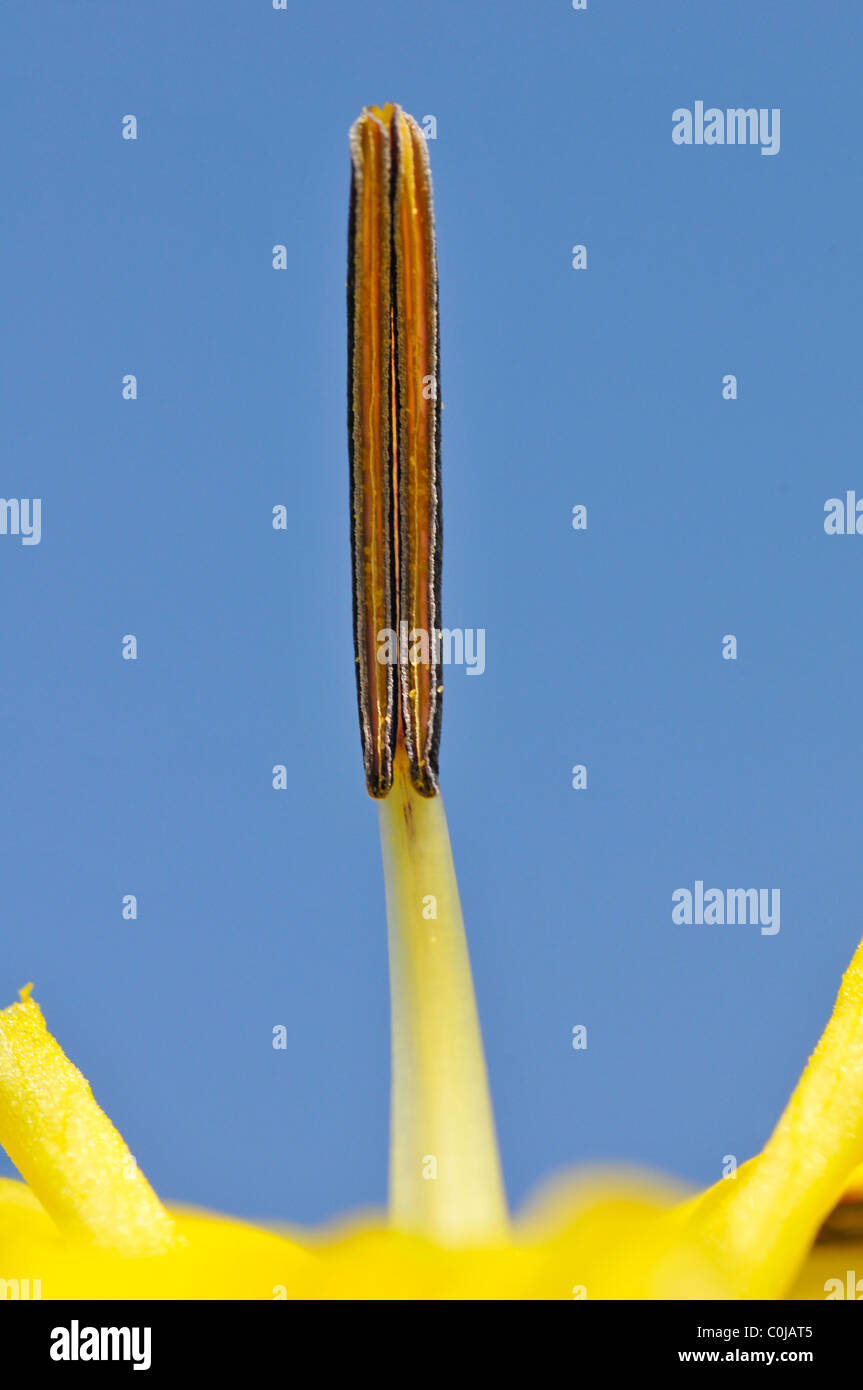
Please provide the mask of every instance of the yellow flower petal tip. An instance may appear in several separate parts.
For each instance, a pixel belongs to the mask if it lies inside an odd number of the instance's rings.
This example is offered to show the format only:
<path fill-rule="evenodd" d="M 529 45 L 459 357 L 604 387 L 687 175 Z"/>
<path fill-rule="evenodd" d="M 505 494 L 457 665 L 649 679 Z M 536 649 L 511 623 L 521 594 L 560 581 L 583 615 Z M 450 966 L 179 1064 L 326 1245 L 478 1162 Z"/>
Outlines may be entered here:
<path fill-rule="evenodd" d="M 87 1081 L 48 1032 L 40 1008 L 31 996 L 32 984 L 20 991 L 20 1000 L 0 1012 L 0 1143 L 62 1232 L 85 1243 L 130 1256 L 163 1252 L 174 1238 L 174 1225 L 144 1178 L 126 1144 L 95 1101 Z"/>
<path fill-rule="evenodd" d="M 169 1217 L 175 1237 L 165 1249 L 134 1259 L 63 1235 L 25 1183 L 0 1178 L 0 1279 L 39 1281 L 41 1299 L 221 1299 L 266 1300 L 286 1296 L 285 1289 L 300 1290 L 309 1278 L 303 1271 L 315 1258 L 282 1235 L 218 1216 L 178 1209 L 172 1210 Z"/>
<path fill-rule="evenodd" d="M 863 942 L 844 975 L 831 1018 L 762 1154 L 740 1168 L 735 1178 L 723 1180 L 684 1208 L 680 1218 L 696 1230 L 746 1299 L 782 1298 L 789 1292 L 826 1219 L 848 1193 L 852 1198 L 859 1192 L 860 1167 L 863 1156 Z"/>

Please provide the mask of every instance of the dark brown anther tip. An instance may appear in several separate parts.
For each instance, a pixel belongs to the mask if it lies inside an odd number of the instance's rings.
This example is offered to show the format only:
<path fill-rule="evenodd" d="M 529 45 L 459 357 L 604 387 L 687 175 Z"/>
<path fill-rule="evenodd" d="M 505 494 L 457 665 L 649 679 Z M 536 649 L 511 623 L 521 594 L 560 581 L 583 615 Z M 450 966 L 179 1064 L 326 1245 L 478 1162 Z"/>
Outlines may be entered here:
<path fill-rule="evenodd" d="M 425 633 L 428 651 L 434 650 L 440 626 L 441 555 L 440 404 L 438 285 L 431 180 L 425 137 L 414 119 L 393 104 L 365 110 L 352 128 L 350 138 L 352 165 L 348 266 L 348 427 L 350 460 L 354 635 L 359 713 L 367 789 L 375 799 L 387 795 L 392 785 L 394 752 L 399 739 L 404 743 L 412 786 L 424 797 L 437 795 L 442 693 L 436 663 L 404 661 L 401 631 Z M 386 633 L 394 635 L 396 659 L 379 660 Z"/>

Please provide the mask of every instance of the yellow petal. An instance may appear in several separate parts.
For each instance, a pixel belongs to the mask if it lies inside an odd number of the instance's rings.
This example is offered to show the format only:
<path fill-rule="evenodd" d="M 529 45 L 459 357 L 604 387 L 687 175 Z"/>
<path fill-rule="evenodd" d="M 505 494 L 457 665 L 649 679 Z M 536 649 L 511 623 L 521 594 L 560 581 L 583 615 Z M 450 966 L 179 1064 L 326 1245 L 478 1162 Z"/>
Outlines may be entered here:
<path fill-rule="evenodd" d="M 659 1299 L 728 1298 L 734 1293 L 703 1249 L 662 1220 L 674 1192 L 642 1178 L 624 1177 L 616 1182 L 567 1182 L 518 1223 L 511 1243 L 454 1250 L 381 1225 L 379 1216 L 357 1219 L 314 1233 L 295 1233 L 295 1239 L 216 1216 L 172 1208 L 178 1238 L 166 1253 L 136 1259 L 114 1255 L 64 1238 L 24 1184 L 0 1179 L 0 1280 L 39 1280 L 41 1299 L 85 1298 L 100 1299 L 485 1300 Z"/>
<path fill-rule="evenodd" d="M 315 1281 L 300 1278 L 299 1271 L 316 1261 L 314 1256 L 283 1236 L 224 1218 L 181 1210 L 171 1211 L 176 1238 L 164 1253 L 134 1257 L 119 1255 L 63 1235 L 25 1184 L 0 1178 L 0 1279 L 9 1281 L 39 1280 L 41 1299 L 267 1299 L 300 1295 L 295 1291 Z M 293 1295 L 281 1292 L 290 1286 Z"/>
<path fill-rule="evenodd" d="M 735 1179 L 725 1179 L 683 1209 L 676 1219 L 689 1223 L 714 1254 L 744 1298 L 784 1297 L 795 1279 L 823 1223 L 857 1174 L 863 1155 L 863 947 L 861 943 L 844 977 L 831 1019 L 762 1155 L 741 1167 Z"/>
<path fill-rule="evenodd" d="M 94 1245 L 125 1254 L 153 1254 L 168 1248 L 174 1236 L 173 1225 L 118 1132 L 95 1102 L 88 1083 L 47 1030 L 41 1011 L 26 987 L 19 1001 L 0 1012 L 0 1143 L 61 1229 Z"/>
<path fill-rule="evenodd" d="M 849 1200 L 841 1202 L 827 1220 L 790 1291 L 789 1297 L 798 1300 L 811 1299 L 832 1301 L 841 1300 L 863 1301 L 863 1202 L 855 1198 Z"/>

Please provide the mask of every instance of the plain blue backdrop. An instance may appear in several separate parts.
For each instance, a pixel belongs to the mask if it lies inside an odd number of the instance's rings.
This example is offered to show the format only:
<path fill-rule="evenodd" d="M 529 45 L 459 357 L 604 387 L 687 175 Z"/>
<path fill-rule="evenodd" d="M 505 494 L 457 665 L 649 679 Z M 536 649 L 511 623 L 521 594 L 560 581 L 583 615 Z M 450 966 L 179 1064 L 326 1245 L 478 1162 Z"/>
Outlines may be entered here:
<path fill-rule="evenodd" d="M 53 0 L 6 5 L 1 22 L 3 340 L 1 495 L 44 499 L 41 545 L 0 535 L 2 606 L 2 1003 L 31 979 L 47 1019 L 163 1196 L 256 1217 L 314 1222 L 386 1196 L 388 1015 L 383 889 L 375 808 L 363 787 L 350 630 L 344 300 L 349 125 L 365 104 L 393 100 L 438 123 L 433 158 L 441 270 L 446 625 L 487 629 L 486 674 L 447 673 L 441 768 L 470 941 L 508 1187 L 515 1204 L 561 1165 L 625 1158 L 705 1184 L 761 1146 L 822 1027 L 861 930 L 861 538 L 824 535 L 823 502 L 863 483 L 860 449 L 860 7 L 855 3 L 613 3 L 338 0 L 273 10 L 271 0 Z M 781 108 L 781 152 L 673 145 L 671 111 L 694 103 Z M 781 889 L 782 928 L 674 926 L 670 894 L 701 877 L 707 884 Z M 571 269 L 573 244 L 588 245 L 588 270 Z M 571 789 L 573 764 L 588 765 L 588 790 Z M 738 636 L 739 660 L 721 659 L 724 634 Z M 139 640 L 138 662 L 120 659 L 126 633 Z M 722 400 L 724 374 L 738 375 L 739 399 Z M 121 399 L 124 374 L 138 376 L 139 399 Z M 125 114 L 138 117 L 138 141 L 120 138 Z M 575 504 L 588 506 L 587 532 L 570 527 Z M 288 790 L 271 788 L 274 764 L 288 766 Z M 274 505 L 288 507 L 287 531 L 271 529 Z M 572 1050 L 574 1025 L 588 1027 L 588 1050 Z M 287 271 L 272 269 L 273 245 L 287 246 Z M 139 897 L 136 922 L 120 913 L 127 893 Z M 272 1049 L 274 1026 L 287 1028 L 287 1050 Z"/>

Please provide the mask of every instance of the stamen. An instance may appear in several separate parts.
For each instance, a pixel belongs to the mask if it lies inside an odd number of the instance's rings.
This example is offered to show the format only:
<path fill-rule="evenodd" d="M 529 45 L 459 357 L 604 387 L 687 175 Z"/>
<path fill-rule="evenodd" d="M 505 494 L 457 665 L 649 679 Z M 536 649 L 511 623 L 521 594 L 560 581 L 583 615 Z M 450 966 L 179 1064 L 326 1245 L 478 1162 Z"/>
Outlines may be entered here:
<path fill-rule="evenodd" d="M 392 1029 L 392 1099 L 390 1179 L 390 1214 L 398 1229 L 423 1234 L 443 1244 L 490 1243 L 506 1238 L 508 1222 L 480 1029 L 476 1009 L 469 958 L 442 797 L 422 798 L 410 781 L 405 749 L 397 750 L 392 794 L 379 805 L 389 933 Z"/>
<path fill-rule="evenodd" d="M 424 797 L 437 794 L 442 685 L 439 679 L 441 536 L 439 343 L 437 271 L 431 184 L 426 142 L 416 121 L 395 105 L 367 109 L 351 130 L 352 177 L 348 274 L 349 416 L 355 650 L 359 709 L 367 788 L 374 797 L 385 797 L 391 788 L 396 744 L 404 743 L 412 784 Z M 390 634 L 391 642 L 380 660 L 382 634 Z"/>
<path fill-rule="evenodd" d="M 355 123 L 350 136 L 353 171 L 350 208 L 348 276 L 348 425 L 351 480 L 351 513 L 354 631 L 358 700 L 367 788 L 372 797 L 385 797 L 392 784 L 392 763 L 398 727 L 395 668 L 377 661 L 379 633 L 398 630 L 392 401 L 391 208 L 390 204 L 391 154 L 388 126 L 380 116 L 368 111 Z"/>
<path fill-rule="evenodd" d="M 392 1011 L 391 1219 L 399 1227 L 451 1245 L 504 1239 L 507 1215 L 468 954 L 438 777 L 441 698 L 438 657 L 441 556 L 440 424 L 437 272 L 430 174 L 425 140 L 416 122 L 395 105 L 367 109 L 351 129 L 352 179 L 349 243 L 349 417 L 355 646 L 359 708 L 367 788 L 378 799 L 387 897 Z M 380 662 L 376 642 L 389 629 L 388 663 Z"/>

